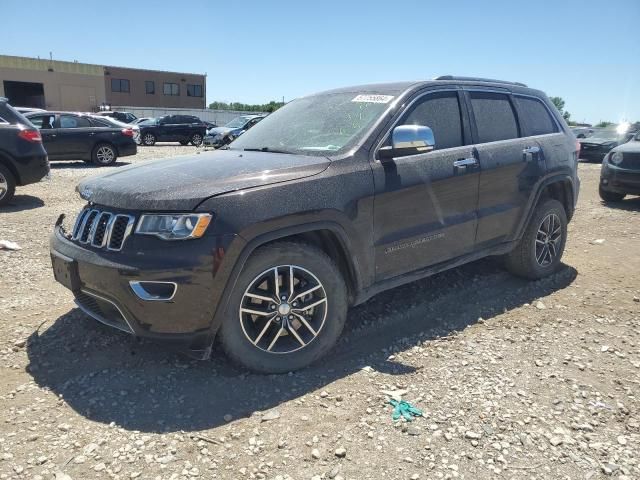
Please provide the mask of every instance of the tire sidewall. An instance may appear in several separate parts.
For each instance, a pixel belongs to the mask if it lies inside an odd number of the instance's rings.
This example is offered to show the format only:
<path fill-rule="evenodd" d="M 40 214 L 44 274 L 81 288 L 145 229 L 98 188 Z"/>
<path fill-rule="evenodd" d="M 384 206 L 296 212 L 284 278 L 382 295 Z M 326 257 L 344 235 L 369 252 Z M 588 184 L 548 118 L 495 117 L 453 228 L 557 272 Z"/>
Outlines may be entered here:
<path fill-rule="evenodd" d="M 223 323 L 220 330 L 220 338 L 226 352 L 232 359 L 250 369 L 266 373 L 284 373 L 302 368 L 312 363 L 330 350 L 334 345 L 341 333 L 346 319 L 347 305 L 346 288 L 339 270 L 325 254 L 316 248 L 296 243 L 282 243 L 257 250 L 248 261 L 238 279 L 230 296 Z M 256 277 L 265 271 L 276 266 L 289 264 L 302 267 L 314 274 L 323 285 L 327 298 L 327 315 L 324 324 L 317 337 L 305 347 L 289 354 L 275 354 L 262 351 L 253 345 L 246 337 L 240 323 L 239 310 L 242 299 L 246 290 Z"/>
<path fill-rule="evenodd" d="M 7 183 L 7 190 L 4 194 L 0 200 L 0 206 L 6 205 L 13 199 L 15 192 L 16 185 L 16 181 L 12 173 L 4 165 L 0 164 L 0 173 L 5 179 Z"/>

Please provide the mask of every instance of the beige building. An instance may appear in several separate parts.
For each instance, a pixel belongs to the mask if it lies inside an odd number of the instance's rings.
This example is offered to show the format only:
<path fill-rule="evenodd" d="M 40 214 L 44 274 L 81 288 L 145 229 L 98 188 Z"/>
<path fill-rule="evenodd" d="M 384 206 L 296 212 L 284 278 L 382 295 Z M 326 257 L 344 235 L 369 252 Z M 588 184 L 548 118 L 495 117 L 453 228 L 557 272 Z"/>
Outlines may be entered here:
<path fill-rule="evenodd" d="M 116 106 L 205 109 L 206 89 L 206 75 L 136 69 L 22 57 L 0 55 L 0 96 L 8 97 L 11 104 L 18 106 L 43 108 L 51 110 L 84 111 L 96 111 L 104 104 Z"/>
<path fill-rule="evenodd" d="M 104 70 L 102 66 L 62 61 L 55 61 L 0 55 L 0 95 L 9 98 L 11 103 L 18 106 L 29 106 L 54 110 L 87 111 L 96 110 L 105 99 Z"/>

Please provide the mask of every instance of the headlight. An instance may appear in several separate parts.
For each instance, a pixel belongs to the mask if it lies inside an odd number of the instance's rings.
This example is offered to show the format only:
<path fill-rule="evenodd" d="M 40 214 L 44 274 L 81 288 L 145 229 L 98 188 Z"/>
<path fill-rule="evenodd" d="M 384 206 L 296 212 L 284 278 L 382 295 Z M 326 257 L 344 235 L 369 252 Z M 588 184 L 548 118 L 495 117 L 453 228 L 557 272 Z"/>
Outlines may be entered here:
<path fill-rule="evenodd" d="M 615 152 L 610 155 L 609 161 L 615 165 L 618 165 L 622 163 L 623 159 L 623 154 L 620 152 Z"/>
<path fill-rule="evenodd" d="M 182 240 L 195 238 L 199 238 L 203 236 L 212 218 L 211 214 L 162 214 L 158 215 L 154 214 L 146 214 L 141 217 L 136 230 L 136 234 L 148 235 L 152 235 L 165 240 Z"/>

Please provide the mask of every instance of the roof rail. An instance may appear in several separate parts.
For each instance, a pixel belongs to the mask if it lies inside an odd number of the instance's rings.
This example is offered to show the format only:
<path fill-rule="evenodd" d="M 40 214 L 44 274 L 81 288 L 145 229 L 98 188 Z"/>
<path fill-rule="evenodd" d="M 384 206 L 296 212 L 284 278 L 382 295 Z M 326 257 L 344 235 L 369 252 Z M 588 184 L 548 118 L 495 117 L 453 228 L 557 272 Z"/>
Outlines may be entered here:
<path fill-rule="evenodd" d="M 439 76 L 433 79 L 435 80 L 446 80 L 469 81 L 478 81 L 483 82 L 504 84 L 515 85 L 525 87 L 527 87 L 527 85 L 523 83 L 519 82 L 513 82 L 509 81 L 499 80 L 477 77 L 469 77 L 448 75 Z"/>

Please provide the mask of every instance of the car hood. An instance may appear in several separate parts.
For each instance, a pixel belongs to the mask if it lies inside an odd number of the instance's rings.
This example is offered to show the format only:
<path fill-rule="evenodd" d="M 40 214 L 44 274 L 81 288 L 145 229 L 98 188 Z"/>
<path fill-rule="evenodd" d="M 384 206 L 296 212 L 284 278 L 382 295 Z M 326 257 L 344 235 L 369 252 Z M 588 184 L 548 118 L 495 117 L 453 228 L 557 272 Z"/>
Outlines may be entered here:
<path fill-rule="evenodd" d="M 121 168 L 115 172 L 89 178 L 79 183 L 76 189 L 82 198 L 96 204 L 124 209 L 145 210 L 191 211 L 206 198 L 234 191 L 294 180 L 318 174 L 325 170 L 331 162 L 326 157 L 231 150 L 217 150 L 186 156 L 182 156 Z"/>
<path fill-rule="evenodd" d="M 579 142 L 585 144 L 597 145 L 616 144 L 618 143 L 618 140 L 614 139 L 601 138 L 593 137 L 583 139 L 579 139 Z"/>
<path fill-rule="evenodd" d="M 207 130 L 207 134 L 211 136 L 215 136 L 219 134 L 225 134 L 233 131 L 240 130 L 227 127 L 216 127 L 214 128 Z"/>
<path fill-rule="evenodd" d="M 611 151 L 613 152 L 619 152 L 640 153 L 640 140 L 632 140 L 628 142 L 627 142 L 616 147 Z"/>

